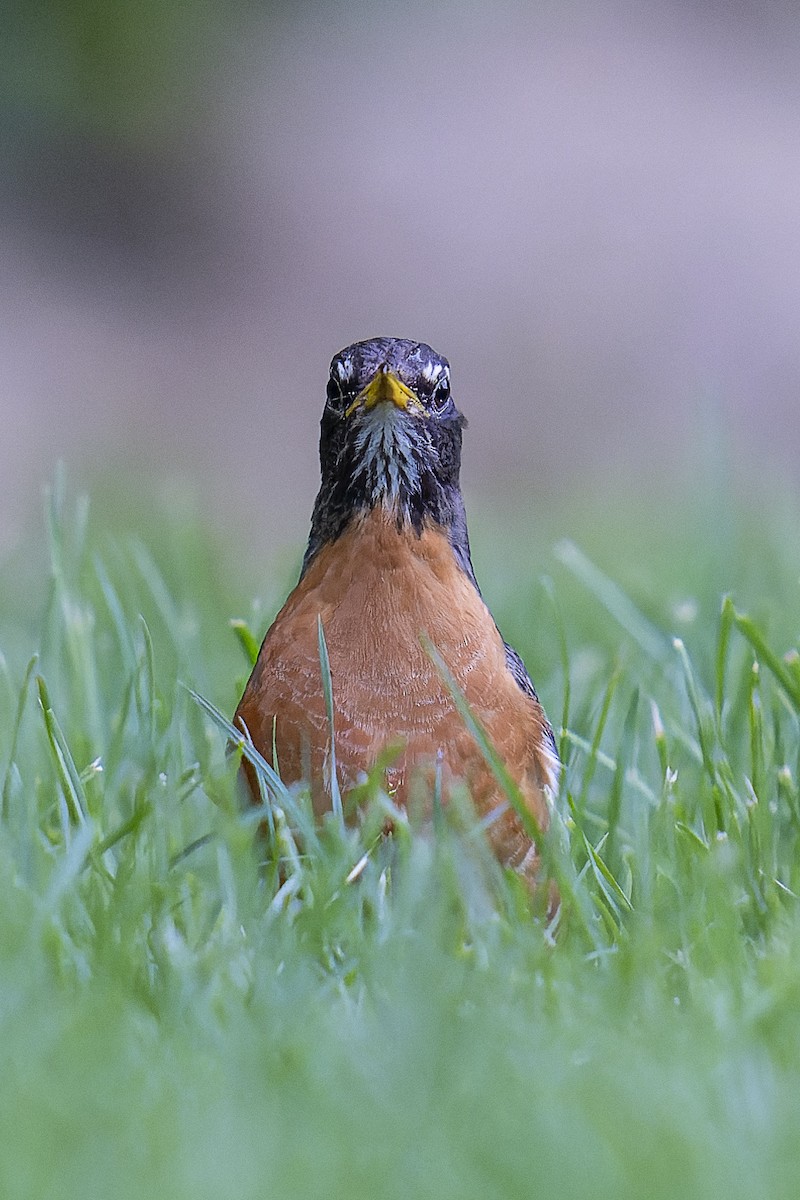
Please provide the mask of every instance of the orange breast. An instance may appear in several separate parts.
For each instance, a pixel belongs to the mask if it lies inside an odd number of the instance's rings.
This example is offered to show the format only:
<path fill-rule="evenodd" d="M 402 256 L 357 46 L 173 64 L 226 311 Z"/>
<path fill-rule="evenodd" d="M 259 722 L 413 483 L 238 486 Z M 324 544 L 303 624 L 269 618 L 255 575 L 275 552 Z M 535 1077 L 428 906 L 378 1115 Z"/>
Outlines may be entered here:
<path fill-rule="evenodd" d="M 245 723 L 257 748 L 271 763 L 274 725 L 278 769 L 285 783 L 309 780 L 317 813 L 330 808 L 329 735 L 318 650 L 317 618 L 321 617 L 329 654 L 334 698 L 336 755 L 341 791 L 353 785 L 389 743 L 400 741 L 404 747 L 387 773 L 387 785 L 399 804 L 405 804 L 415 775 L 428 775 L 441 751 L 445 794 L 453 777 L 466 780 L 480 816 L 506 803 L 420 639 L 424 632 L 436 646 L 519 787 L 540 827 L 546 827 L 548 814 L 545 792 L 554 765 L 545 734 L 546 722 L 540 705 L 522 692 L 507 669 L 503 642 L 481 597 L 457 564 L 445 533 L 429 527 L 419 536 L 398 529 L 391 516 L 378 508 L 352 524 L 343 536 L 321 550 L 269 629 L 234 720 Z M 529 873 L 535 869 L 535 853 L 516 814 L 507 810 L 488 830 L 500 860 Z"/>

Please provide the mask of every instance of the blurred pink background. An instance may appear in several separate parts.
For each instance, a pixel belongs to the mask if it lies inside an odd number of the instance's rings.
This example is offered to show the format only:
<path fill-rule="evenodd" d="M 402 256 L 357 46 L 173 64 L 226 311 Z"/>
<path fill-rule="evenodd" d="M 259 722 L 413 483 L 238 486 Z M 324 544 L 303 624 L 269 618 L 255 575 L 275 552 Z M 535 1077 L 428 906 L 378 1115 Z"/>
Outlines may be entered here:
<path fill-rule="evenodd" d="M 680 465 L 717 452 L 744 473 L 795 472 L 800 424 L 800 17 L 793 5 L 668 4 L 511 3 L 276 6 L 168 8 L 163 28 L 142 1 L 139 26 L 105 29 L 105 41 L 82 37 L 81 4 L 53 10 L 51 26 L 21 28 L 2 90 L 4 180 L 0 192 L 0 283 L 5 317 L 0 332 L 0 547 L 14 546 L 58 458 L 87 476 L 147 465 L 194 486 L 204 508 L 262 549 L 304 538 L 317 477 L 316 439 L 329 359 L 345 343 L 377 333 L 421 338 L 451 358 L 457 398 L 470 420 L 465 461 L 473 493 L 512 485 L 552 496 L 630 475 L 640 486 L 677 479 Z"/>

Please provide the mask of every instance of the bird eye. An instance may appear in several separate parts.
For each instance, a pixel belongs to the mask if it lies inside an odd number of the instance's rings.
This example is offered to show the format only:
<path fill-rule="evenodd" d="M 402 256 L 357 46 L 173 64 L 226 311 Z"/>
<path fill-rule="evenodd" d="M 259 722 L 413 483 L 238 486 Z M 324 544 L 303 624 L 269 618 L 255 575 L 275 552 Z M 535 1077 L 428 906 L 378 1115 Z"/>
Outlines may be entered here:
<path fill-rule="evenodd" d="M 333 407 L 340 407 L 344 402 L 345 397 L 341 381 L 335 373 L 332 373 L 328 381 L 326 394 L 328 403 Z"/>
<path fill-rule="evenodd" d="M 446 407 L 450 398 L 450 388 L 448 376 L 444 373 L 437 382 L 432 393 L 429 407 L 434 414 L 441 414 Z"/>

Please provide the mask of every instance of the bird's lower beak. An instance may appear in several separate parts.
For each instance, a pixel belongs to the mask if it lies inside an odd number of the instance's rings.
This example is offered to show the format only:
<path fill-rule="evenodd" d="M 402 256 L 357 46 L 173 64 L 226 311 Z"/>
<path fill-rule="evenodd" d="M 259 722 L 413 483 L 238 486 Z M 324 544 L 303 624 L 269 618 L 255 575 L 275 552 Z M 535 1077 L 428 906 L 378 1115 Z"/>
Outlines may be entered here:
<path fill-rule="evenodd" d="M 368 384 L 358 395 L 346 411 L 345 416 L 349 417 L 356 409 L 362 407 L 368 411 L 382 403 L 390 403 L 402 410 L 418 410 L 422 407 L 415 393 L 404 384 L 396 374 L 384 367 L 375 374 Z"/>

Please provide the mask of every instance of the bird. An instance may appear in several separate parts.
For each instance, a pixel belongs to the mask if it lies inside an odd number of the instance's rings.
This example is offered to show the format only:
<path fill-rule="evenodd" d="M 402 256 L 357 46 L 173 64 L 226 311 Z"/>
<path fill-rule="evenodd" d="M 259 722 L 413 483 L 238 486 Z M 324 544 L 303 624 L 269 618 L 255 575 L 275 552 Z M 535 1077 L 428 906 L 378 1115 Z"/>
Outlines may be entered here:
<path fill-rule="evenodd" d="M 466 787 L 496 857 L 534 889 L 541 870 L 541 850 L 503 788 L 453 694 L 458 690 L 505 768 L 532 819 L 527 826 L 542 833 L 548 828 L 560 766 L 553 732 L 521 657 L 503 638 L 483 598 L 473 568 L 460 476 L 462 432 L 467 423 L 452 397 L 450 362 L 425 343 L 399 338 L 377 337 L 349 344 L 332 358 L 320 430 L 320 481 L 299 580 L 267 632 L 233 719 L 286 784 L 308 783 L 317 819 L 332 808 L 334 792 L 344 795 L 359 784 L 377 761 L 386 762 L 382 785 L 399 808 L 436 787 L 444 804 L 459 784 Z M 334 714 L 332 737 L 320 655 L 320 625 L 328 655 Z M 254 803 L 261 797 L 253 769 L 245 760 L 243 767 Z"/>

